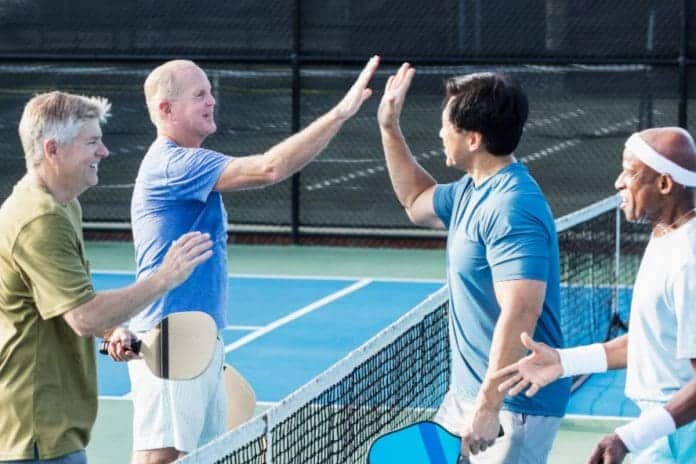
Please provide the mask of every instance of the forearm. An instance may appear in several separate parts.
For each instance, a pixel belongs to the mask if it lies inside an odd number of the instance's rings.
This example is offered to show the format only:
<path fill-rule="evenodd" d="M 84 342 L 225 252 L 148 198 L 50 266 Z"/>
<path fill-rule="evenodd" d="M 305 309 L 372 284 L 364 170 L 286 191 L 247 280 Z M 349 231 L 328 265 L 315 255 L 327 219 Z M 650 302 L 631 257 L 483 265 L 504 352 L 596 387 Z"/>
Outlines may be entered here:
<path fill-rule="evenodd" d="M 696 420 L 696 376 L 675 394 L 665 407 L 672 417 L 677 427 L 679 427 L 695 420 Z M 696 360 L 691 361 L 696 372 Z"/>
<path fill-rule="evenodd" d="M 422 192 L 436 184 L 435 180 L 420 165 L 413 156 L 398 125 L 388 128 L 381 127 L 381 137 L 390 179 L 398 200 L 403 207 L 408 210 Z"/>
<path fill-rule="evenodd" d="M 623 335 L 603 344 L 607 359 L 607 367 L 609 370 L 616 369 L 622 369 L 626 367 L 627 363 L 627 356 L 628 334 Z"/>
<path fill-rule="evenodd" d="M 299 171 L 316 157 L 329 143 L 338 132 L 346 120 L 338 116 L 335 108 L 313 122 L 301 131 L 295 134 L 269 149 L 266 153 L 275 175 L 275 182 L 281 181 Z"/>
<path fill-rule="evenodd" d="M 534 308 L 513 308 L 505 311 L 501 311 L 501 315 L 496 325 L 493 336 L 489 357 L 489 367 L 480 391 L 478 401 L 480 405 L 490 409 L 500 409 L 505 396 L 505 392 L 498 392 L 498 386 L 503 379 L 491 380 L 490 374 L 505 366 L 515 363 L 525 355 L 527 350 L 520 342 L 521 332 L 534 333 L 539 314 L 538 309 Z"/>
<path fill-rule="evenodd" d="M 94 298 L 74 309 L 65 315 L 72 328 L 81 336 L 104 336 L 109 334 L 114 327 L 124 322 L 141 311 L 147 306 L 166 293 L 168 289 L 163 280 L 156 273 L 127 287 L 115 290 L 111 290 L 97 293 Z"/>

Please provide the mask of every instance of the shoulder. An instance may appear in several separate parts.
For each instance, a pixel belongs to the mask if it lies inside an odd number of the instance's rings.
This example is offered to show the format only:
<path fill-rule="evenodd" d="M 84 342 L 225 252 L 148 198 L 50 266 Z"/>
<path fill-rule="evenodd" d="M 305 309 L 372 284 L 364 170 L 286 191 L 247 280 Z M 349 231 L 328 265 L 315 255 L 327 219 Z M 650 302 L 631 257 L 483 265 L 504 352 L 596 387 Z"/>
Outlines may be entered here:
<path fill-rule="evenodd" d="M 36 222 L 41 224 L 48 228 L 70 225 L 71 217 L 79 221 L 81 216 L 81 209 L 78 201 L 74 200 L 68 207 L 64 207 L 58 203 L 52 195 L 38 187 L 22 181 L 15 186 L 13 191 L 0 208 L 0 223 L 5 234 L 13 230 L 17 232 L 21 230 L 28 224 Z"/>
<path fill-rule="evenodd" d="M 468 190 L 472 188 L 473 184 L 471 177 L 469 175 L 465 175 L 457 180 L 450 183 L 442 184 L 437 184 L 435 191 L 435 195 L 439 196 L 456 197 L 460 197 Z"/>

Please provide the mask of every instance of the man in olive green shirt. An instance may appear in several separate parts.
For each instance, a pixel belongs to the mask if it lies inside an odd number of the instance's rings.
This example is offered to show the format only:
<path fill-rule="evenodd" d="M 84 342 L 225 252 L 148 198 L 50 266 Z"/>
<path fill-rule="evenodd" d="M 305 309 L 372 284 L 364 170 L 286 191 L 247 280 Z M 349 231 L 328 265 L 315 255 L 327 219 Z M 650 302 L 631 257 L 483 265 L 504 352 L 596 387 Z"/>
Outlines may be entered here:
<path fill-rule="evenodd" d="M 77 197 L 89 187 L 97 184 L 99 162 L 109 154 L 103 143 L 100 124 L 108 117 L 110 106 L 105 99 L 91 98 L 59 92 L 36 95 L 27 103 L 20 122 L 19 131 L 26 158 L 27 172 L 0 208 L 0 463 L 27 460 L 66 464 L 86 462 L 85 450 L 97 410 L 97 390 L 93 335 L 102 336 L 187 279 L 196 266 L 210 257 L 212 244 L 207 235 L 194 232 L 183 235 L 172 244 L 159 270 L 148 278 L 122 289 L 96 293 L 90 281 L 81 228 L 81 209 Z M 125 359 L 136 357 L 128 348 L 131 335 L 126 332 L 110 341 L 109 351 L 113 356 Z"/>

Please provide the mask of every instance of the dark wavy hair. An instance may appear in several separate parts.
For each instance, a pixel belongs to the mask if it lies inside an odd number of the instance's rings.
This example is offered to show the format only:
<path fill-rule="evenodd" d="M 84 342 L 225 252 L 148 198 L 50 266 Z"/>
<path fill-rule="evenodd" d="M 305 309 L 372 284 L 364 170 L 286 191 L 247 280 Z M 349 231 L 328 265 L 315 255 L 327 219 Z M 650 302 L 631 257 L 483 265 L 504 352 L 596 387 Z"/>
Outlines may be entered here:
<path fill-rule="evenodd" d="M 450 122 L 459 130 L 475 131 L 481 133 L 486 150 L 491 154 L 502 156 L 511 154 L 519 143 L 528 114 L 528 100 L 522 88 L 508 75 L 490 72 L 484 72 L 450 78 L 446 82 L 446 103 L 452 100 L 448 117 Z"/>

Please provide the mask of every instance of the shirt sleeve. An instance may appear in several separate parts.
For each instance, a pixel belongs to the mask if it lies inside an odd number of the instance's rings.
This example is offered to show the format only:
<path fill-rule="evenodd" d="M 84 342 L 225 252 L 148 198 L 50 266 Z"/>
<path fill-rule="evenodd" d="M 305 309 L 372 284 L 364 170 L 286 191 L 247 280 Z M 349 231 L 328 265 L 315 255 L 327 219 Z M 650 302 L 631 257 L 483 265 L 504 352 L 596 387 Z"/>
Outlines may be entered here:
<path fill-rule="evenodd" d="M 482 234 L 486 243 L 486 255 L 495 282 L 524 279 L 547 281 L 549 273 L 550 254 L 553 243 L 548 230 L 541 219 L 534 214 L 535 209 L 532 202 L 525 204 L 518 202 L 495 208 L 491 210 L 489 219 L 482 224 Z"/>
<path fill-rule="evenodd" d="M 195 149 L 179 148 L 180 152 L 170 160 L 167 170 L 166 188 L 169 196 L 178 199 L 191 199 L 205 202 L 226 166 L 233 158 L 215 151 L 204 149 Z"/>
<path fill-rule="evenodd" d="M 39 217 L 25 226 L 20 233 L 13 248 L 13 258 L 23 276 L 36 306 L 42 318 L 47 319 L 60 315 L 94 298 L 95 294 L 90 278 L 86 263 L 83 258 L 79 240 L 71 224 L 67 219 L 55 214 L 50 214 Z"/>
<path fill-rule="evenodd" d="M 676 272 L 673 276 L 673 283 L 671 287 L 671 299 L 675 311 L 677 324 L 676 343 L 676 357 L 680 359 L 696 359 L 696 338 L 694 335 L 696 332 L 696 311 L 694 307 L 694 299 L 696 296 L 696 262 L 692 261 Z"/>
<path fill-rule="evenodd" d="M 449 227 L 454 203 L 454 199 L 456 195 L 456 189 L 458 182 L 446 184 L 438 184 L 435 188 L 433 195 L 433 208 L 435 213 L 448 229 Z"/>

